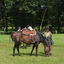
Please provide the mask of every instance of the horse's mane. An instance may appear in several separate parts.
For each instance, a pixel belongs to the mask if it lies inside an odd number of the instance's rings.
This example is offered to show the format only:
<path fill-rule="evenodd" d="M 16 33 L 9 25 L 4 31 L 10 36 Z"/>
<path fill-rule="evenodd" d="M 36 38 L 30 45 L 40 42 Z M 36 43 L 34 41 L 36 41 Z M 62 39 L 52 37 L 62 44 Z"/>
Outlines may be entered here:
<path fill-rule="evenodd" d="M 41 33 L 37 31 L 37 32 L 39 35 L 41 39 L 41 43 L 45 38 Z"/>
<path fill-rule="evenodd" d="M 49 45 L 46 39 L 41 33 L 37 31 L 37 32 L 39 35 L 41 39 L 41 41 L 42 43 L 47 45 L 48 47 Z"/>

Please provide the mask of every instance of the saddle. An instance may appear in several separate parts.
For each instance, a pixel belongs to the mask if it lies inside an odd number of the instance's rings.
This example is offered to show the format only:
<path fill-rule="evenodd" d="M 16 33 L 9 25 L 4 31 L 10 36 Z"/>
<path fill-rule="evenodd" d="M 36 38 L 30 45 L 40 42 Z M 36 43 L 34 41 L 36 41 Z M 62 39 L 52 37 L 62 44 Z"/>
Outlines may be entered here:
<path fill-rule="evenodd" d="M 32 31 L 23 31 L 23 33 L 27 35 L 28 34 L 29 34 L 29 38 L 32 39 L 34 39 L 34 37 L 36 34 L 36 32 L 34 28 Z"/>

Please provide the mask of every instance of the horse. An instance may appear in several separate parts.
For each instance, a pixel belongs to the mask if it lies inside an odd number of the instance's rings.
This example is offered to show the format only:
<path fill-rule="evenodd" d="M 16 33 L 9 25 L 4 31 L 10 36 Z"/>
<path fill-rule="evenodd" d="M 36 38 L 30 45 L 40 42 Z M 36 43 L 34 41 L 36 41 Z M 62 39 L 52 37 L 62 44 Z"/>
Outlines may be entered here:
<path fill-rule="evenodd" d="M 30 38 L 29 34 L 26 35 L 26 34 L 23 34 L 23 31 L 26 31 L 26 29 L 23 29 L 22 31 L 17 31 L 11 34 L 11 38 L 12 38 L 12 40 L 15 42 L 14 47 L 13 47 L 13 56 L 15 56 L 15 49 L 17 47 L 17 50 L 20 57 L 20 52 L 19 52 L 19 45 L 21 45 L 21 41 L 27 44 L 33 44 L 32 50 L 31 52 L 30 55 L 32 55 L 32 53 L 35 47 L 36 47 L 36 56 L 37 56 L 37 51 L 38 51 L 38 44 L 41 42 L 44 44 L 44 47 L 45 47 L 45 52 L 47 52 L 46 55 L 50 53 L 48 53 L 49 52 L 49 48 L 48 49 L 46 48 L 46 46 L 49 47 L 49 45 L 45 37 L 43 37 L 43 35 L 37 31 L 36 31 L 36 35 L 34 36 L 35 43 L 32 43 L 32 40 L 28 38 Z M 47 50 L 46 49 L 47 49 Z"/>
<path fill-rule="evenodd" d="M 50 39 L 47 39 L 49 46 L 47 46 L 44 44 L 45 49 L 44 49 L 46 56 L 50 56 L 48 55 L 52 56 L 52 45 Z"/>

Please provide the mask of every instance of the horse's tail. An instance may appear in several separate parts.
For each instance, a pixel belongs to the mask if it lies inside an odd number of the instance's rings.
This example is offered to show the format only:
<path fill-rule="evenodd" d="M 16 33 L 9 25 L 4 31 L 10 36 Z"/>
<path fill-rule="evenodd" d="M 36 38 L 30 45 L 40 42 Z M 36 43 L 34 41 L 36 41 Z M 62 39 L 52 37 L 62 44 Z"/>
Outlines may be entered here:
<path fill-rule="evenodd" d="M 14 31 L 12 34 L 11 32 L 11 38 L 13 42 L 14 40 L 14 36 L 13 38 Z"/>
<path fill-rule="evenodd" d="M 11 37 L 12 41 L 13 41 L 17 44 L 18 44 L 16 40 L 14 39 L 13 34 L 15 33 L 14 31 L 11 35 Z"/>

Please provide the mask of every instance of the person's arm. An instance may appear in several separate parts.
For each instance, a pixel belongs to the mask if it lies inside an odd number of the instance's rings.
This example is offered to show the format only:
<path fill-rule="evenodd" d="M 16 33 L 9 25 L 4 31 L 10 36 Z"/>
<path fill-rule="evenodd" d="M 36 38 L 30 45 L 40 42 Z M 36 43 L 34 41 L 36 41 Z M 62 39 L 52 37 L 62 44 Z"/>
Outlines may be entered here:
<path fill-rule="evenodd" d="M 52 36 L 51 31 L 50 33 L 51 38 Z"/>

